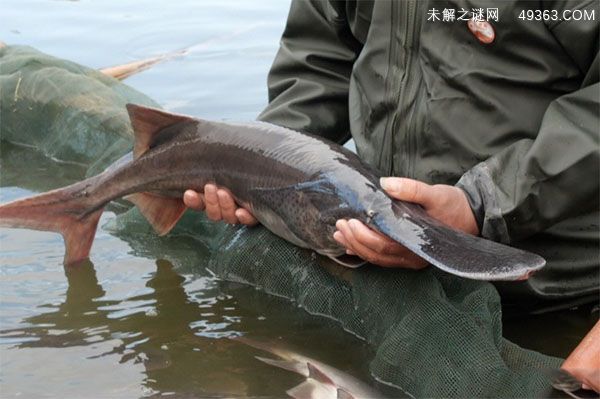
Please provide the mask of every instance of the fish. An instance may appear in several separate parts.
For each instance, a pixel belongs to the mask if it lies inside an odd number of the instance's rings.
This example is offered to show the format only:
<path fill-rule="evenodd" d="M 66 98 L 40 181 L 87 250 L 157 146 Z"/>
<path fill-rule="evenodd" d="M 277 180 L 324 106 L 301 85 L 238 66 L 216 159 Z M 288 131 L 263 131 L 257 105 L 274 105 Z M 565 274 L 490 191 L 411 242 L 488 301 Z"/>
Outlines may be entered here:
<path fill-rule="evenodd" d="M 184 191 L 190 189 L 201 191 L 208 182 L 228 188 L 239 205 L 251 211 L 262 224 L 273 233 L 300 247 L 308 248 L 345 266 L 358 267 L 365 263 L 362 259 L 345 254 L 345 249 L 333 239 L 337 219 L 357 219 L 403 245 L 441 270 L 466 278 L 484 280 L 522 280 L 545 265 L 545 260 L 538 255 L 455 230 L 432 218 L 418 205 L 393 199 L 380 187 L 378 171 L 364 162 L 352 151 L 318 136 L 263 122 L 234 123 L 211 121 L 133 104 L 126 105 L 134 133 L 133 150 L 99 174 L 66 187 L 0 205 L 0 226 L 54 231 L 62 234 L 66 245 L 65 264 L 73 264 L 88 257 L 102 209 L 111 201 L 122 198 L 134 203 L 159 235 L 165 235 L 173 228 L 186 209 L 182 199 Z"/>
<path fill-rule="evenodd" d="M 260 22 L 239 28 L 229 33 L 215 36 L 195 45 L 150 57 L 145 59 L 133 61 L 128 63 L 116 65 L 99 69 L 101 73 L 119 80 L 123 80 L 131 76 L 148 69 L 157 64 L 181 57 L 185 56 L 193 51 L 204 50 L 224 44 L 233 39 L 261 26 Z M 0 41 L 0 49 L 4 43 Z"/>
<path fill-rule="evenodd" d="M 231 337 L 231 339 L 257 349 L 268 352 L 278 357 L 277 359 L 255 356 L 256 359 L 264 363 L 302 375 L 307 379 L 300 384 L 286 391 L 290 397 L 300 399 L 347 399 L 370 398 L 384 398 L 381 394 L 362 381 L 347 373 L 319 361 L 273 344 L 259 341 L 243 336 Z"/>
<path fill-rule="evenodd" d="M 102 68 L 99 71 L 104 74 L 112 77 L 118 80 L 123 80 L 131 76 L 148 69 L 155 65 L 187 54 L 187 49 L 181 49 L 168 53 L 140 60 L 133 61 L 128 63 Z"/>
<path fill-rule="evenodd" d="M 551 377 L 551 384 L 554 389 L 563 392 L 567 395 L 575 399 L 592 398 L 598 398 L 599 394 L 592 390 L 583 388 L 582 382 L 580 381 L 570 373 L 563 369 L 553 369 L 545 371 Z"/>

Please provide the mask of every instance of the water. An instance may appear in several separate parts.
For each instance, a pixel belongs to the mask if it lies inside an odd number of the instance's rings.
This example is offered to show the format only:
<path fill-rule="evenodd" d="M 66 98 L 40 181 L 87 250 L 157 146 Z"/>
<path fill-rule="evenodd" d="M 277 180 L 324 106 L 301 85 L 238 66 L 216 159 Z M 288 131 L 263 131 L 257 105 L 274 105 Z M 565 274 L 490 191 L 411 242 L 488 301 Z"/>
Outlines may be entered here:
<path fill-rule="evenodd" d="M 181 237 L 150 242 L 141 248 L 100 228 L 93 247 L 93 262 L 74 269 L 62 268 L 63 242 L 57 234 L 0 228 L 0 391 L 2 396 L 117 397 L 162 396 L 196 397 L 217 396 L 255 396 L 280 397 L 303 378 L 260 363 L 253 356 L 261 353 L 227 339 L 240 333 L 275 340 L 346 371 L 367 382 L 374 384 L 367 370 L 372 350 L 330 321 L 307 314 L 285 300 L 269 296 L 249 287 L 219 281 L 203 268 L 203 255 L 209 250 Z M 0 39 L 11 44 L 28 44 L 50 54 L 97 68 L 115 65 L 192 46 L 190 54 L 156 66 L 127 80 L 128 84 L 155 99 L 168 110 L 214 119 L 252 120 L 266 104 L 266 74 L 275 54 L 289 5 L 287 1 L 187 1 L 168 2 L 120 0 L 98 1 L 53 1 L 5 0 L 0 10 Z M 0 203 L 59 186 L 82 177 L 85 172 L 73 166 L 58 165 L 35 153 L 3 143 Z M 535 334 L 520 321 L 507 324 L 506 333 L 510 339 L 545 353 L 565 356 L 594 322 L 586 308 L 580 314 L 530 318 L 528 326 L 536 327 Z M 106 211 L 99 225 L 106 226 L 116 216 Z M 174 261 L 185 253 L 186 264 Z M 562 329 L 556 331 L 557 319 Z"/>
<path fill-rule="evenodd" d="M 96 68 L 106 67 L 144 58 L 199 44 L 209 40 L 217 41 L 214 45 L 206 46 L 182 58 L 160 65 L 127 80 L 128 84 L 145 93 L 171 111 L 223 119 L 249 120 L 254 118 L 267 102 L 265 85 L 267 72 L 277 48 L 290 2 L 278 0 L 255 2 L 241 1 L 181 1 L 170 3 L 147 1 L 32 1 L 6 0 L 0 11 L 0 38 L 7 43 L 31 45 L 44 52 Z M 233 36 L 227 40 L 215 40 L 227 36 Z"/>
<path fill-rule="evenodd" d="M 11 229 L 0 229 L 0 391 L 2 396 L 113 397 L 168 396 L 191 397 L 222 396 L 285 396 L 285 391 L 303 380 L 298 375 L 260 363 L 253 356 L 264 354 L 227 339 L 240 333 L 275 340 L 349 372 L 366 382 L 371 382 L 367 367 L 370 351 L 364 343 L 342 331 L 335 323 L 308 315 L 285 300 L 265 295 L 249 287 L 217 281 L 202 266 L 203 249 L 193 240 L 169 240 L 165 251 L 190 254 L 188 266 L 171 263 L 167 252 L 157 256 L 133 249 L 130 244 L 100 228 L 95 240 L 91 262 L 77 268 L 63 269 L 63 242 L 58 234 Z M 31 45 L 44 52 L 97 68 L 120 64 L 196 45 L 188 55 L 156 66 L 127 80 L 128 84 L 155 99 L 168 110 L 216 119 L 253 120 L 267 102 L 266 76 L 275 53 L 289 7 L 288 1 L 275 0 L 258 2 L 236 1 L 38 1 L 6 0 L 0 10 L 0 38 L 7 43 Z M 3 143 L 1 203 L 80 179 L 84 172 L 75 166 L 57 165 L 33 152 Z M 99 225 L 105 226 L 115 215 L 106 211 Z"/>

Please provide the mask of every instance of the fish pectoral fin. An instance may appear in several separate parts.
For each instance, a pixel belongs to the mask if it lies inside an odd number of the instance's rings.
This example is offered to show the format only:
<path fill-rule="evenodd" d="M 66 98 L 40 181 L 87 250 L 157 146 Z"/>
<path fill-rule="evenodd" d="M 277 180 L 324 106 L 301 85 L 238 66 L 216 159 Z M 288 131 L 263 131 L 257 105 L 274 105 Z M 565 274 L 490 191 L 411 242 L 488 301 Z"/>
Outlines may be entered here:
<path fill-rule="evenodd" d="M 140 211 L 153 227 L 159 235 L 166 235 L 175 225 L 184 213 L 186 208 L 182 200 L 177 198 L 164 197 L 145 192 L 143 193 L 136 193 L 123 198 L 135 204 Z"/>
<path fill-rule="evenodd" d="M 289 396 L 296 399 L 310 399 L 333 398 L 337 398 L 337 390 L 334 386 L 329 384 L 325 384 L 313 379 L 307 379 L 307 380 L 296 386 L 286 391 Z"/>
<path fill-rule="evenodd" d="M 318 210 L 334 208 L 339 205 L 340 201 L 336 193 L 336 188 L 326 177 L 316 173 L 305 181 L 281 187 L 263 188 L 256 188 L 251 190 L 253 194 L 262 199 L 264 203 L 275 204 L 281 207 L 288 203 L 300 204 L 303 206 L 311 206 Z"/>
<path fill-rule="evenodd" d="M 170 113 L 157 109 L 128 103 L 126 106 L 130 119 L 134 133 L 134 147 L 133 151 L 134 159 L 138 158 L 150 148 L 157 135 L 164 129 L 174 124 L 186 121 L 193 121 L 194 119 L 188 116 Z"/>
<path fill-rule="evenodd" d="M 357 268 L 364 265 L 368 263 L 368 262 L 356 256 L 344 254 L 338 256 L 326 255 L 331 259 L 337 263 L 346 267 L 351 268 Z"/>
<path fill-rule="evenodd" d="M 255 356 L 256 359 L 264 363 L 283 369 L 297 373 L 306 377 L 310 376 L 310 372 L 307 364 L 296 361 L 281 360 L 277 360 L 269 358 L 259 356 Z"/>

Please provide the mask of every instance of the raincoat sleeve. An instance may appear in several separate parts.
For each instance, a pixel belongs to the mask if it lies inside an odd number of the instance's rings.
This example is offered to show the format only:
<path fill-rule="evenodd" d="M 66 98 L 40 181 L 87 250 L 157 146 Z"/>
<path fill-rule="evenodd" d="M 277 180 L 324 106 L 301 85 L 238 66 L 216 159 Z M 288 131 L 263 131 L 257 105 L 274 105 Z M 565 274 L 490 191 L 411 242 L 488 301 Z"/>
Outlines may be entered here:
<path fill-rule="evenodd" d="M 269 104 L 257 119 L 301 131 L 316 134 L 334 141 L 341 143 L 350 138 L 349 128 L 348 101 L 349 82 L 353 64 L 360 50 L 361 45 L 352 35 L 347 21 L 343 2 L 316 0 L 293 0 L 278 52 L 268 76 Z"/>
<path fill-rule="evenodd" d="M 508 243 L 514 242 L 543 230 L 565 219 L 599 209 L 600 156 L 599 129 L 600 64 L 599 47 L 599 21 L 565 21 L 549 28 L 582 72 L 584 78 L 579 90 L 562 96 L 551 102 L 542 119 L 538 135 L 534 140 L 526 139 L 518 141 L 466 172 L 456 184 L 465 191 L 479 224 L 482 236 L 492 240 Z"/>

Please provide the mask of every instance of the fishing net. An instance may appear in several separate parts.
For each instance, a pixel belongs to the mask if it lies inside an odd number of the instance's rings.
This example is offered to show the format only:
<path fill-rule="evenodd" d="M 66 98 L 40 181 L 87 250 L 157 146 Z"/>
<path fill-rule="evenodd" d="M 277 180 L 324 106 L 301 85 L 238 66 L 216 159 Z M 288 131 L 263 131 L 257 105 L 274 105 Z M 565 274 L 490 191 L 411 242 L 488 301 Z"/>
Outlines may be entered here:
<path fill-rule="evenodd" d="M 431 268 L 419 272 L 366 267 L 354 270 L 343 268 L 309 251 L 293 246 L 261 227 L 250 228 L 211 223 L 196 215 L 186 215 L 167 239 L 154 236 L 154 240 L 171 240 L 178 236 L 194 237 L 205 263 L 196 267 L 206 267 L 221 279 L 251 285 L 269 294 L 289 299 L 291 306 L 298 306 L 310 313 L 335 321 L 346 331 L 365 340 L 374 349 L 369 367 L 373 377 L 384 384 L 395 387 L 414 397 L 547 397 L 553 394 L 546 370 L 558 368 L 562 360 L 521 348 L 503 338 L 500 299 L 492 284 L 461 279 Z M 2 94 L 1 139 L 30 146 L 51 157 L 84 165 L 84 173 L 94 173 L 130 149 L 131 131 L 123 105 L 128 101 L 157 106 L 150 99 L 121 83 L 82 66 L 41 54 L 29 48 L 14 47 L 0 50 L 0 79 Z M 130 209 L 117 217 L 107 228 L 119 235 L 125 235 L 139 248 L 154 248 L 153 241 L 149 241 L 150 228 L 136 209 Z M 45 115 L 57 115 L 54 120 L 46 120 Z"/>
<path fill-rule="evenodd" d="M 2 140 L 31 147 L 58 161 L 81 164 L 89 167 L 89 172 L 95 174 L 121 154 L 129 150 L 133 133 L 124 105 L 129 102 L 158 107 L 153 100 L 128 86 L 91 68 L 47 55 L 25 46 L 8 46 L 0 48 L 0 119 Z"/>
<path fill-rule="evenodd" d="M 270 294 L 286 297 L 309 312 L 337 320 L 344 329 L 366 340 L 376 351 L 370 367 L 373 376 L 383 382 L 399 387 L 415 397 L 504 397 L 548 395 L 550 391 L 545 369 L 559 366 L 560 360 L 522 349 L 502 338 L 502 330 L 500 300 L 492 284 L 457 278 L 431 268 L 419 272 L 368 267 L 356 270 L 344 269 L 305 250 L 292 246 L 264 229 L 231 227 L 220 235 L 217 248 L 209 262 L 209 268 L 222 278 L 255 286 Z"/>

